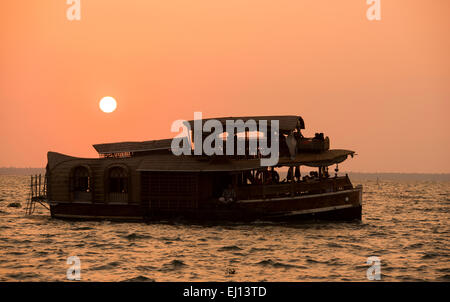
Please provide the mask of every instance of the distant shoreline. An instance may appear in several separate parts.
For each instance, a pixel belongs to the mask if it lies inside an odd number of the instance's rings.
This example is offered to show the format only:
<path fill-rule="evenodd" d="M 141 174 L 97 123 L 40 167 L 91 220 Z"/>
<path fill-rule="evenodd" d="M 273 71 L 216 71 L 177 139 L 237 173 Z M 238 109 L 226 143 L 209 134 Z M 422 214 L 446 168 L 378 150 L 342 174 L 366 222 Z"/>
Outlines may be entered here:
<path fill-rule="evenodd" d="M 347 173 L 352 180 L 375 180 L 379 179 L 379 181 L 386 180 L 396 180 L 427 181 L 450 181 L 450 173 L 407 173 L 385 172 L 379 172 L 381 173 L 373 172 L 346 172 L 344 171 L 339 173 L 340 175 Z M 45 174 L 45 168 L 24 168 L 8 167 L 0 168 L 0 175 L 26 175 Z"/>
<path fill-rule="evenodd" d="M 45 174 L 45 168 L 25 168 L 7 167 L 1 167 L 0 170 L 0 175 L 28 175 L 41 174 Z"/>
<path fill-rule="evenodd" d="M 352 172 L 343 172 L 348 174 L 351 180 L 377 180 L 381 181 L 386 180 L 398 180 L 419 181 L 450 181 L 450 173 L 397 173 L 393 172 L 387 173 L 374 173 Z"/>

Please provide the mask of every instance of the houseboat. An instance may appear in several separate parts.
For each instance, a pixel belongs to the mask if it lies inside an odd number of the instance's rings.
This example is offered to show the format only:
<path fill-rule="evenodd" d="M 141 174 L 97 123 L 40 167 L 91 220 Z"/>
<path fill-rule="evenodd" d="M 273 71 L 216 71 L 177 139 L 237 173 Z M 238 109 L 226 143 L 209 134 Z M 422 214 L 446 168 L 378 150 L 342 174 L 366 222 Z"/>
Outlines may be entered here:
<path fill-rule="evenodd" d="M 173 139 L 98 144 L 93 145 L 100 158 L 80 158 L 48 151 L 48 163 L 46 167 L 46 199 L 52 217 L 66 219 L 102 219 L 156 221 L 186 220 L 203 222 L 234 221 L 248 222 L 254 221 L 343 220 L 360 220 L 362 211 L 362 186 L 353 186 L 347 175 L 338 176 L 338 165 L 354 155 L 354 151 L 329 148 L 331 141 L 320 132 L 311 138 L 304 137 L 301 132 L 305 127 L 303 119 L 299 116 L 282 116 L 236 117 L 215 118 L 225 125 L 226 120 L 259 121 L 279 121 L 279 160 L 274 166 L 262 166 L 260 152 L 252 153 L 247 151 L 252 139 L 251 133 L 233 133 L 237 140 L 244 140 L 246 150 L 244 155 L 225 154 L 209 156 L 204 154 L 174 155 L 171 149 Z M 335 173 L 329 173 L 329 167 L 335 165 Z M 195 149 L 195 141 L 191 148 Z M 188 121 L 192 126 L 194 121 Z"/>

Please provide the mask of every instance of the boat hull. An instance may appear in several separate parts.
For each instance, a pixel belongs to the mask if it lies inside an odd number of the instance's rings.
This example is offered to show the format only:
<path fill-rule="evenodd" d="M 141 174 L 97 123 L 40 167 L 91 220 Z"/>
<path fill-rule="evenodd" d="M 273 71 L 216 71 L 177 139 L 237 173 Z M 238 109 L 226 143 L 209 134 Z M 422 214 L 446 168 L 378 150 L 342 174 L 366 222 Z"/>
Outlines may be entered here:
<path fill-rule="evenodd" d="M 199 222 L 230 221 L 238 221 L 249 222 L 258 220 L 263 221 L 282 221 L 327 220 L 340 221 L 361 220 L 362 212 L 362 187 L 358 186 L 353 189 L 335 192 L 301 196 L 266 199 L 244 200 L 228 204 L 212 203 L 207 207 L 195 209 L 153 209 L 136 204 L 115 204 L 50 202 L 51 217 L 65 219 L 100 219 L 134 221 L 188 220 Z"/>

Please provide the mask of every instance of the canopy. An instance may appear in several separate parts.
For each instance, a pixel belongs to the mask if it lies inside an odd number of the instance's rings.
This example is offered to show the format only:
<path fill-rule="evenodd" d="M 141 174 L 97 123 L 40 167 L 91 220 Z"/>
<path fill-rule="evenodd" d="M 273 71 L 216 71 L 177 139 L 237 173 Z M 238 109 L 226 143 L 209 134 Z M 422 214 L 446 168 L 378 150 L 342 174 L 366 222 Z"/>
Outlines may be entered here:
<path fill-rule="evenodd" d="M 124 152 L 137 152 L 158 150 L 162 150 L 166 149 L 169 150 L 171 146 L 172 139 L 163 139 L 159 140 L 154 140 L 138 142 L 121 142 L 113 143 L 97 144 L 93 145 L 93 146 L 99 154 L 119 153 Z"/>
<path fill-rule="evenodd" d="M 227 120 L 235 121 L 240 120 L 246 122 L 250 120 L 254 120 L 258 125 L 261 120 L 267 121 L 267 125 L 270 126 L 272 121 L 279 121 L 279 128 L 281 132 L 289 132 L 297 128 L 301 129 L 305 129 L 304 121 L 303 121 L 302 117 L 298 116 L 290 115 L 286 115 L 282 116 L 254 116 L 232 117 L 222 117 L 214 118 L 202 119 L 203 124 L 204 123 L 209 120 L 218 120 L 221 124 L 225 126 Z M 191 130 L 193 130 L 195 119 L 187 122 L 190 124 Z"/>
<path fill-rule="evenodd" d="M 183 155 L 177 156 L 168 154 L 166 155 L 154 155 L 146 157 L 138 166 L 137 171 L 163 171 L 194 172 L 242 171 L 263 168 L 260 164 L 260 159 L 232 159 L 224 157 L 205 157 L 190 155 Z M 319 153 L 305 153 L 299 154 L 292 160 L 289 158 L 280 158 L 277 166 L 292 166 L 301 165 L 313 167 L 327 166 L 340 163 L 347 159 L 348 155 L 354 156 L 354 151 L 336 149 L 338 150 L 329 150 Z"/>

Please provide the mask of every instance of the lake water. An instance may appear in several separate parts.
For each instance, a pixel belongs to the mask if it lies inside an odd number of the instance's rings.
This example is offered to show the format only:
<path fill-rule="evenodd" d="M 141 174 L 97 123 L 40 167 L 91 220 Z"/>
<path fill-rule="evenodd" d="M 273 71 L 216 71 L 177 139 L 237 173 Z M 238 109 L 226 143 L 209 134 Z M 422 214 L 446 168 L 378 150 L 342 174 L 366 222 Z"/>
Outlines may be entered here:
<path fill-rule="evenodd" d="M 249 224 L 207 225 L 124 223 L 105 221 L 87 221 L 76 222 L 51 219 L 48 210 L 38 206 L 33 216 L 24 216 L 29 180 L 27 176 L 2 176 L 0 178 L 0 281 L 67 281 L 66 273 L 70 265 L 66 261 L 69 256 L 78 256 L 81 262 L 81 281 L 123 281 L 127 280 L 154 281 L 367 281 L 367 257 L 376 256 L 380 259 L 381 281 L 450 281 L 450 252 L 449 248 L 450 230 L 449 218 L 450 208 L 450 182 L 412 182 L 386 181 L 352 181 L 364 185 L 363 222 L 341 223 L 274 224 L 265 222 Z M 22 208 L 7 207 L 11 202 L 21 202 Z"/>

